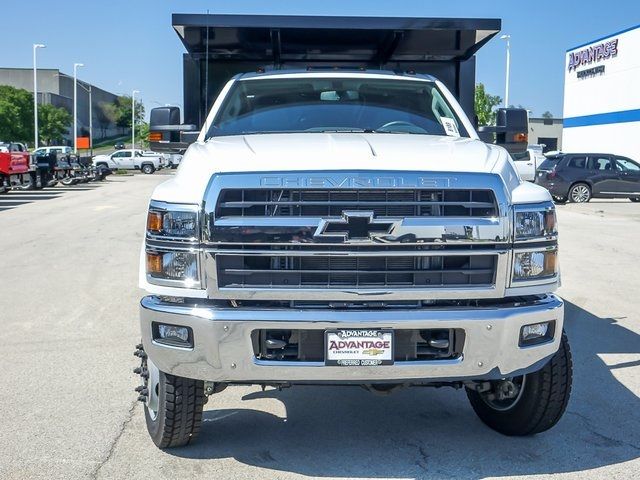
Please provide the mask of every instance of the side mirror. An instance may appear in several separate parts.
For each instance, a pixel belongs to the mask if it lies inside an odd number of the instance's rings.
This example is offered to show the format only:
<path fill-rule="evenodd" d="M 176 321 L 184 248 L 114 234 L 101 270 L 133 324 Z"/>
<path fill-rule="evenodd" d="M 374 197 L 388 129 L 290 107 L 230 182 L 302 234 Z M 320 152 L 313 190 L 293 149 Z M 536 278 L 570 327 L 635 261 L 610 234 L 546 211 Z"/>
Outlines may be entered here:
<path fill-rule="evenodd" d="M 486 141 L 495 134 L 495 139 L 492 139 L 492 143 L 503 146 L 509 153 L 519 153 L 527 151 L 529 126 L 528 121 L 528 113 L 526 109 L 512 108 L 501 108 L 497 110 L 496 126 L 487 126 L 479 128 L 479 134 L 480 138 Z"/>
<path fill-rule="evenodd" d="M 180 153 L 184 152 L 192 142 L 196 141 L 198 134 L 199 133 L 195 125 L 184 125 L 180 123 L 180 109 L 177 107 L 170 106 L 153 108 L 150 113 L 149 137 L 150 149 L 157 152 Z"/>

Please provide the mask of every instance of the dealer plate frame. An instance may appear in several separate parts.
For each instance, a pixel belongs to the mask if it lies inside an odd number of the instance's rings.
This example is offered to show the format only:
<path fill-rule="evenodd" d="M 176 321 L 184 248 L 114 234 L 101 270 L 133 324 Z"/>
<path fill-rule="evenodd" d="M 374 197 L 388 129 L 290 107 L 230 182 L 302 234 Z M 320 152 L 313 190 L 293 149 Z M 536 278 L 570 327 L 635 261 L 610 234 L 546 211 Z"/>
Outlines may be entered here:
<path fill-rule="evenodd" d="M 376 367 L 388 365 L 393 365 L 395 362 L 395 333 L 393 329 L 385 328 L 340 328 L 338 329 L 327 329 L 324 333 L 324 347 L 325 365 L 328 366 L 351 367 L 356 367 L 360 368 L 365 367 Z M 359 358 L 357 363 L 353 360 L 354 364 L 345 359 L 345 363 L 340 363 L 340 360 L 329 359 L 329 336 L 344 331 L 363 331 L 370 332 L 375 331 L 381 337 L 387 334 L 391 336 L 391 360 L 383 360 L 378 363 L 367 362 L 374 359 Z M 353 337 L 356 338 L 364 338 L 362 337 Z"/>

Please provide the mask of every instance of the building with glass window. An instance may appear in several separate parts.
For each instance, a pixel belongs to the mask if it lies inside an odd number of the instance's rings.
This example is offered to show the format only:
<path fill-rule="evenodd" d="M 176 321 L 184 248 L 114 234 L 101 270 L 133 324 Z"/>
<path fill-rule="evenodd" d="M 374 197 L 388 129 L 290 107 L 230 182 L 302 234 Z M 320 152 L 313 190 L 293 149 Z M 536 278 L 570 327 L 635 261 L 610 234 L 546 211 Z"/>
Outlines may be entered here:
<path fill-rule="evenodd" d="M 627 157 L 640 162 L 640 24 L 572 48 L 566 52 L 562 146 L 563 152 L 587 152 L 610 153 Z"/>

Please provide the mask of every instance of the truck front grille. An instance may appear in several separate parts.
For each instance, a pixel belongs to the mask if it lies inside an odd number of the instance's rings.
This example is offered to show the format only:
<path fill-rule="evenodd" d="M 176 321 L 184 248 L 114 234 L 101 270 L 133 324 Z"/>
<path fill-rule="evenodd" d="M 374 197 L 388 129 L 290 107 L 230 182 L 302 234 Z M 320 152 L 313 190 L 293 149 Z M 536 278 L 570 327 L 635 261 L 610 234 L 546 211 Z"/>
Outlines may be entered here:
<path fill-rule="evenodd" d="M 332 255 L 288 256 L 279 250 L 277 256 L 232 254 L 217 254 L 217 264 L 218 286 L 230 288 L 356 288 L 394 287 L 405 288 L 483 286 L 491 286 L 494 282 L 497 255 L 435 255 L 431 256 L 395 255 L 391 256 L 383 255 L 368 256 L 364 255 Z"/>
<path fill-rule="evenodd" d="M 242 217 L 340 217 L 344 211 L 371 211 L 377 217 L 422 217 L 426 216 L 443 217 L 455 216 L 470 217 L 495 217 L 498 211 L 494 193 L 490 190 L 408 189 L 354 189 L 332 190 L 292 189 L 226 189 L 221 191 L 216 208 L 216 218 L 237 216 Z"/>

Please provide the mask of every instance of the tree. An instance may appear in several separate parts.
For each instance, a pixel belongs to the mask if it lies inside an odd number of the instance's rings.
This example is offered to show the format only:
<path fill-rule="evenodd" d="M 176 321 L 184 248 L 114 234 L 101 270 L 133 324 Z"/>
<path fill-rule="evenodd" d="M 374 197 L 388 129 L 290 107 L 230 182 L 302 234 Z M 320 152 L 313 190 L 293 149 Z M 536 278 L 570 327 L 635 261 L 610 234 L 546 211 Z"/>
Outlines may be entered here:
<path fill-rule="evenodd" d="M 496 119 L 496 113 L 493 109 L 502 102 L 502 99 L 498 96 L 491 95 L 486 93 L 484 85 L 480 83 L 476 85 L 475 91 L 474 102 L 475 112 L 478 118 L 478 125 L 495 125 Z"/>
<path fill-rule="evenodd" d="M 100 102 L 96 111 L 96 117 L 99 127 L 101 131 L 101 137 L 107 136 L 107 130 L 109 126 L 116 123 L 118 117 L 118 113 L 116 104 L 111 102 Z"/>
<path fill-rule="evenodd" d="M 5 85 L 0 85 L 0 140 L 7 141 L 26 142 L 32 142 L 34 137 L 33 102 L 33 94 L 24 89 L 19 89 Z"/>
<path fill-rule="evenodd" d="M 553 119 L 553 115 L 550 111 L 546 110 L 542 115 L 542 118 L 547 119 Z"/>
<path fill-rule="evenodd" d="M 144 121 L 136 125 L 136 131 L 135 135 L 136 141 L 141 147 L 141 148 L 145 149 L 149 147 L 149 124 Z"/>
<path fill-rule="evenodd" d="M 132 99 L 130 96 L 125 95 L 117 97 L 115 104 L 117 114 L 115 123 L 121 130 L 124 135 L 125 130 L 131 128 L 132 113 L 131 109 Z M 135 121 L 137 125 L 140 122 L 144 119 L 144 106 L 141 101 L 136 101 L 135 108 Z"/>
<path fill-rule="evenodd" d="M 71 125 L 72 117 L 64 108 L 59 108 L 49 104 L 39 105 L 38 111 L 39 131 L 39 138 L 47 144 L 51 144 L 51 142 L 57 142 L 62 140 L 64 134 L 68 133 L 69 126 Z"/>

